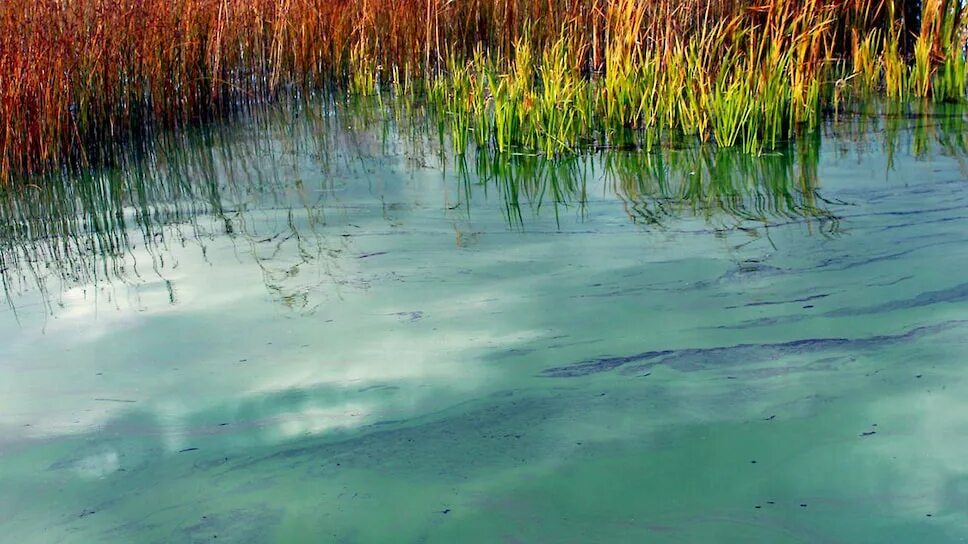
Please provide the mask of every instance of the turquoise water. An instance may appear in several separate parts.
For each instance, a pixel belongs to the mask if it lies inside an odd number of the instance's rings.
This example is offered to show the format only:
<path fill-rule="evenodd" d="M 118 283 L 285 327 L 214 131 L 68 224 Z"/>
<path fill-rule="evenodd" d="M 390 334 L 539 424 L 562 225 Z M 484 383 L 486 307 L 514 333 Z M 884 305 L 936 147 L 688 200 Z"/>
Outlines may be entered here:
<path fill-rule="evenodd" d="M 5 291 L 0 320 L 0 538 L 4 542 L 872 542 L 958 542 L 968 540 L 968 275 L 968 206 L 963 132 L 925 118 L 886 125 L 843 121 L 787 152 L 758 157 L 686 147 L 651 154 L 613 152 L 554 162 L 440 154 L 432 138 L 321 119 L 304 124 L 251 122 L 188 135 L 98 174 L 6 195 L 0 266 Z"/>

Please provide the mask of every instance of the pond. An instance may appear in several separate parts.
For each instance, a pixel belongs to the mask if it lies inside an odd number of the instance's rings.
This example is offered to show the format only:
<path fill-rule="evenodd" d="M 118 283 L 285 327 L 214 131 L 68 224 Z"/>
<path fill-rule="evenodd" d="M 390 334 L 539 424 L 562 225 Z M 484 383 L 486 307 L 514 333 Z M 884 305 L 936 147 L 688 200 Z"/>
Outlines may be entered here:
<path fill-rule="evenodd" d="M 694 145 L 671 146 L 652 152 L 611 150 L 559 158 L 450 153 L 433 125 L 321 109 L 285 109 L 162 137 L 115 165 L 10 189 L 2 198 L 0 354 L 0 540 L 12 542 L 802 542 L 953 542 L 968 538 L 968 399 L 968 166 L 963 112 L 947 111 L 931 116 L 849 115 L 779 152 L 758 156 Z"/>

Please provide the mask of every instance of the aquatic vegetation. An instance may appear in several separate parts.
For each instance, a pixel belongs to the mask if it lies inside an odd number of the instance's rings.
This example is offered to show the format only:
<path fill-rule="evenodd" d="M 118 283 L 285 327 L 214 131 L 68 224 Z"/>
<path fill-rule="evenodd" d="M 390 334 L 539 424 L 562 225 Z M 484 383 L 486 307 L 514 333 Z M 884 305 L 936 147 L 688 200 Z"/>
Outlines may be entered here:
<path fill-rule="evenodd" d="M 926 64 L 933 67 L 932 80 L 928 90 L 935 100 L 952 101 L 959 101 L 963 99 L 967 82 L 965 49 L 968 45 L 968 33 L 965 28 L 965 9 L 958 0 L 925 0 L 922 4 L 921 31 L 916 44 L 916 65 L 921 72 L 926 70 L 919 65 Z M 921 50 L 928 50 L 930 54 L 920 53 L 921 56 L 928 56 L 932 58 L 919 61 L 917 57 Z M 927 91 L 921 96 L 927 96 Z"/>
<path fill-rule="evenodd" d="M 0 121 L 0 180 L 58 168 L 110 164 L 123 146 L 137 145 L 162 130 L 181 128 L 260 107 L 285 95 L 313 96 L 347 92 L 360 96 L 391 94 L 443 114 L 438 125 L 461 150 L 470 139 L 500 151 L 522 150 L 551 156 L 589 146 L 647 147 L 680 134 L 756 152 L 774 148 L 817 125 L 825 111 L 842 109 L 854 96 L 880 92 L 891 99 L 963 100 L 965 93 L 965 7 L 959 0 L 924 0 L 914 19 L 893 0 L 769 0 L 699 0 L 646 2 L 642 0 L 471 0 L 465 3 L 440 0 L 11 0 L 0 5 Z"/>

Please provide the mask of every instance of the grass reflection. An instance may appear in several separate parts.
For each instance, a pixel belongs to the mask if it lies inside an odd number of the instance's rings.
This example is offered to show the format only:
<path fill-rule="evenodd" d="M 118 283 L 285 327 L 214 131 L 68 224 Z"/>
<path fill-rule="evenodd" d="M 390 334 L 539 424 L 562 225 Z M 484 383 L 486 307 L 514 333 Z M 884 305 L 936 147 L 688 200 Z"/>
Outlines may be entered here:
<path fill-rule="evenodd" d="M 445 172 L 445 181 L 460 186 L 459 206 L 468 214 L 482 199 L 499 201 L 508 225 L 520 229 L 535 215 L 553 216 L 559 225 L 565 212 L 585 219 L 591 206 L 610 206 L 617 199 L 632 222 L 660 229 L 680 217 L 700 218 L 718 228 L 748 228 L 798 221 L 827 236 L 838 233 L 837 203 L 823 198 L 818 174 L 822 144 L 842 155 L 884 154 L 889 169 L 900 152 L 922 157 L 935 152 L 965 160 L 968 148 L 963 108 L 935 105 L 931 111 L 908 112 L 879 107 L 842 115 L 837 121 L 774 152 L 756 155 L 710 145 L 661 145 L 649 151 L 608 149 L 558 156 L 478 150 L 458 155 L 448 154 L 450 132 L 419 103 L 409 104 L 400 98 L 320 98 L 256 112 L 232 124 L 215 124 L 167 134 L 127 151 L 115 164 L 97 169 L 66 170 L 2 187 L 0 198 L 0 275 L 7 300 L 38 289 L 52 312 L 58 297 L 51 289 L 111 282 L 135 282 L 150 275 L 165 279 L 172 247 L 194 243 L 205 256 L 210 242 L 227 237 L 260 268 L 267 290 L 283 305 L 298 311 L 312 310 L 307 284 L 294 280 L 307 265 L 330 279 L 339 277 L 339 255 L 346 250 L 346 239 L 326 227 L 328 213 L 353 213 L 340 202 L 348 191 L 364 191 L 363 199 L 383 199 L 373 180 L 419 169 Z M 177 293 L 167 280 L 171 302 Z"/>
<path fill-rule="evenodd" d="M 536 214 L 549 207 L 557 220 L 563 209 L 577 208 L 582 216 L 586 213 L 590 190 L 617 196 L 622 202 L 631 222 L 660 226 L 672 219 L 686 215 L 701 217 L 710 221 L 730 221 L 735 227 L 747 222 L 767 222 L 779 219 L 817 221 L 828 234 L 836 232 L 837 218 L 820 195 L 817 174 L 820 146 L 820 133 L 797 143 L 787 150 L 756 156 L 730 149 L 719 149 L 714 146 L 693 146 L 681 148 L 663 148 L 653 152 L 614 150 L 551 159 L 538 155 L 496 155 L 480 150 L 472 159 L 456 158 L 459 177 L 464 184 L 496 188 L 502 198 L 508 222 L 521 226 L 525 221 L 524 206 Z M 468 188 L 462 194 L 472 194 Z"/>

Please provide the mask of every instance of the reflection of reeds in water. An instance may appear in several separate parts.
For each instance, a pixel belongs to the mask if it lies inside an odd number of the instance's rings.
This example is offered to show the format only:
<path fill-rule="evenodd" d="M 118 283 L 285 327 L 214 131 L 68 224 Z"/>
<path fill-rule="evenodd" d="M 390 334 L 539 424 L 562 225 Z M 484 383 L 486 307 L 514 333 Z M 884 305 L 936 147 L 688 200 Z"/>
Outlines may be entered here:
<path fill-rule="evenodd" d="M 829 124 L 825 129 L 825 135 L 839 143 L 840 153 L 860 155 L 875 153 L 885 156 L 885 172 L 893 169 L 895 158 L 899 153 L 909 153 L 916 157 L 924 157 L 933 152 L 957 159 L 968 176 L 968 120 L 965 106 L 953 104 L 905 105 L 887 102 L 865 104 L 856 111 L 840 116 L 837 122 Z"/>
<path fill-rule="evenodd" d="M 286 291 L 283 281 L 294 274 L 294 267 L 320 260 L 329 250 L 318 235 L 322 210 L 299 183 L 300 162 L 311 156 L 312 165 L 329 163 L 340 136 L 340 131 L 322 129 L 338 120 L 306 111 L 309 121 L 291 124 L 292 112 L 275 111 L 270 117 L 254 117 L 238 127 L 216 125 L 168 134 L 145 147 L 125 153 L 115 167 L 50 174 L 5 188 L 0 203 L 3 230 L 0 234 L 0 276 L 8 299 L 19 292 L 40 289 L 49 305 L 57 293 L 46 293 L 49 285 L 72 286 L 161 277 L 174 266 L 169 257 L 172 246 L 196 244 L 204 256 L 209 242 L 218 236 L 231 238 L 240 250 L 248 250 L 263 273 L 266 285 L 282 302 L 297 306 L 302 295 Z M 279 263 L 279 255 L 284 244 L 297 246 L 295 262 Z"/>
<path fill-rule="evenodd" d="M 458 176 L 465 189 L 461 192 L 469 198 L 472 193 L 471 186 L 477 184 L 488 190 L 493 187 L 501 198 L 506 219 L 510 225 L 521 225 L 526 221 L 521 207 L 530 207 L 536 214 L 549 207 L 558 221 L 561 208 L 574 206 L 584 211 L 586 203 L 588 180 L 592 162 L 589 155 L 569 156 L 556 160 L 534 155 L 516 155 L 492 154 L 484 150 L 469 159 L 465 154 L 456 158 Z"/>
<path fill-rule="evenodd" d="M 577 208 L 582 215 L 587 205 L 589 187 L 601 188 L 622 200 L 630 221 L 659 226 L 674 218 L 689 215 L 711 220 L 730 219 L 737 227 L 749 222 L 765 223 L 783 219 L 817 221 L 825 232 L 835 232 L 838 220 L 818 195 L 817 167 L 819 159 L 819 134 L 783 152 L 753 156 L 734 149 L 718 149 L 708 146 L 664 148 L 651 152 L 614 150 L 555 159 L 531 155 L 494 155 L 484 152 L 475 153 L 472 170 L 463 156 L 458 158 L 458 170 L 464 183 L 496 187 L 503 198 L 508 222 L 520 225 L 524 223 L 523 205 L 537 213 L 550 206 L 557 220 L 563 208 Z"/>
<path fill-rule="evenodd" d="M 671 217 L 680 216 L 687 213 L 707 219 L 727 219 L 735 226 L 766 224 L 780 220 L 804 220 L 809 224 L 817 222 L 823 232 L 836 232 L 837 218 L 818 194 L 819 186 L 817 176 L 819 141 L 814 138 L 800 140 L 794 149 L 755 157 L 732 150 L 713 150 L 707 147 L 697 147 L 654 154 L 614 154 L 606 158 L 606 171 L 617 194 L 625 200 L 628 213 L 633 220 L 659 224 Z"/>
<path fill-rule="evenodd" d="M 165 277 L 173 245 L 195 243 L 204 254 L 210 241 L 223 236 L 248 252 L 262 271 L 266 286 L 281 303 L 300 309 L 308 305 L 305 286 L 294 280 L 301 266 L 312 265 L 337 277 L 336 258 L 344 248 L 341 238 L 324 236 L 325 210 L 338 205 L 336 187 L 308 190 L 301 181 L 304 174 L 327 172 L 324 183 L 334 184 L 335 174 L 349 183 L 371 178 L 374 172 L 400 163 L 415 168 L 454 161 L 463 207 L 469 210 L 483 188 L 486 197 L 500 199 L 509 225 L 523 226 L 529 213 L 552 214 L 557 221 L 564 209 L 583 217 L 591 195 L 615 194 L 632 221 L 661 227 L 680 216 L 698 217 L 722 228 L 745 228 L 801 220 L 827 234 L 838 231 L 833 207 L 820 196 L 817 174 L 821 133 L 817 131 L 774 153 L 754 155 L 710 145 L 658 146 L 649 152 L 608 149 L 548 158 L 542 154 L 493 153 L 487 150 L 448 156 L 450 134 L 421 103 L 409 103 L 405 93 L 397 100 L 380 97 L 332 102 L 291 102 L 232 125 L 211 125 L 174 133 L 128 152 L 113 168 L 61 172 L 4 188 L 0 202 L 0 277 L 8 296 L 53 285 L 69 286 Z M 916 156 L 933 149 L 958 158 L 968 155 L 963 109 L 937 108 L 915 118 L 887 109 L 867 111 L 824 126 L 824 137 L 835 141 L 834 149 L 883 153 L 890 158 L 903 146 Z"/>

